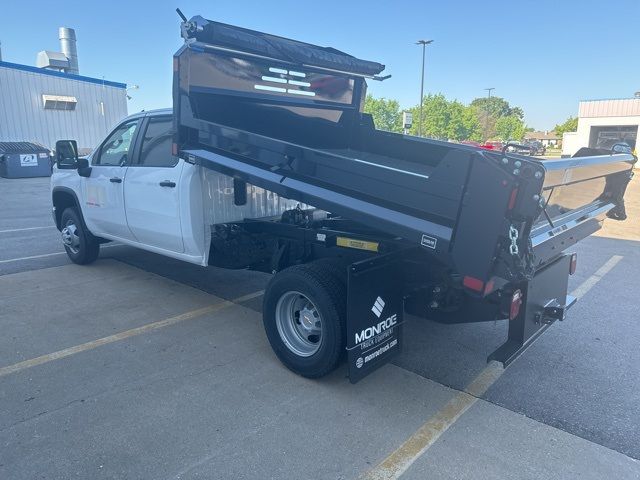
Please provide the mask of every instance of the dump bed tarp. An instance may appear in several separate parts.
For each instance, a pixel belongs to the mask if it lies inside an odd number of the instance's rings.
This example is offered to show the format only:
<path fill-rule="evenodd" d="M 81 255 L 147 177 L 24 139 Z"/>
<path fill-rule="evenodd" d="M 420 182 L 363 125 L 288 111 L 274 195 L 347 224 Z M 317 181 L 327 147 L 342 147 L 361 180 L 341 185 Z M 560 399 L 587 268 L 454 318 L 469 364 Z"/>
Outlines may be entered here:
<path fill-rule="evenodd" d="M 199 27 L 194 29 L 187 28 L 183 30 L 183 36 L 194 38 L 198 41 L 231 49 L 277 59 L 296 64 L 325 68 L 369 76 L 377 75 L 384 70 L 385 66 L 376 62 L 359 59 L 338 50 L 328 47 L 323 47 L 265 33 L 207 20 L 200 16 L 196 16 L 190 19 L 190 24 Z"/>

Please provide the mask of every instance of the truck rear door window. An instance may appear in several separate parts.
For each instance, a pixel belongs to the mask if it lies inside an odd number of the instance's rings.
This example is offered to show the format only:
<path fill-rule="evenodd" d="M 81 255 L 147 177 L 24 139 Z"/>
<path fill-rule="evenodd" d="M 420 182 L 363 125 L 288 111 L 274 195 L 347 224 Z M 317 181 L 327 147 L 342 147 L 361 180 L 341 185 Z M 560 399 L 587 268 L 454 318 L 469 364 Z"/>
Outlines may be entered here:
<path fill-rule="evenodd" d="M 164 167 L 172 167 L 176 165 L 178 160 L 177 157 L 173 156 L 171 151 L 172 143 L 172 117 L 151 117 L 148 122 L 144 135 L 140 157 L 139 165 L 143 166 Z"/>

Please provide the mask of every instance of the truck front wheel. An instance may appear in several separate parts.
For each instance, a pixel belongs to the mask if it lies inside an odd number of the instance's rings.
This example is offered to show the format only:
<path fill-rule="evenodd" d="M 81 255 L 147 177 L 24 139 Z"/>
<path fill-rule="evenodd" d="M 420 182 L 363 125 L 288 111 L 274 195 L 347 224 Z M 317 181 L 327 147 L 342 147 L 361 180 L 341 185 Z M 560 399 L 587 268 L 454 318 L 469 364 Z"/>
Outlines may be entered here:
<path fill-rule="evenodd" d="M 80 216 L 75 208 L 68 208 L 63 211 L 61 218 L 61 236 L 65 250 L 71 261 L 77 264 L 88 264 L 93 262 L 98 258 L 100 245 L 97 239 L 87 230 Z"/>
<path fill-rule="evenodd" d="M 263 322 L 268 339 L 274 351 L 283 364 L 292 371 L 307 378 L 317 378 L 326 375 L 337 367 L 344 356 L 345 344 L 346 294 L 344 285 L 329 265 L 312 263 L 290 267 L 276 274 L 272 279 L 266 289 L 263 307 Z"/>

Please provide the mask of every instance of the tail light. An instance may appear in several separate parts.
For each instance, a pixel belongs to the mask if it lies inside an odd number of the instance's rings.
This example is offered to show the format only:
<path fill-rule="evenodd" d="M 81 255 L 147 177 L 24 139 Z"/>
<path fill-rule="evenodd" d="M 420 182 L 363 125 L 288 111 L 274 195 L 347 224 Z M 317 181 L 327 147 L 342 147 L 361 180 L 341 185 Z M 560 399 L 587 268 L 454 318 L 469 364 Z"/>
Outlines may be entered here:
<path fill-rule="evenodd" d="M 495 285 L 495 281 L 492 279 L 490 279 L 485 285 L 484 291 L 484 295 L 487 295 L 494 291 Z"/>
<path fill-rule="evenodd" d="M 509 320 L 513 320 L 519 315 L 521 306 L 523 302 L 523 296 L 521 290 L 518 289 L 513 293 L 511 301 L 509 316 Z"/>
<path fill-rule="evenodd" d="M 463 279 L 463 285 L 468 288 L 478 292 L 482 292 L 484 288 L 484 283 L 482 280 L 469 276 L 465 276 Z"/>
<path fill-rule="evenodd" d="M 575 273 L 577 266 L 577 253 L 573 253 L 571 256 L 570 261 L 570 265 L 569 274 L 572 275 Z"/>
<path fill-rule="evenodd" d="M 173 156 L 177 156 L 178 154 L 178 145 L 175 143 L 173 143 L 172 146 L 172 154 Z"/>

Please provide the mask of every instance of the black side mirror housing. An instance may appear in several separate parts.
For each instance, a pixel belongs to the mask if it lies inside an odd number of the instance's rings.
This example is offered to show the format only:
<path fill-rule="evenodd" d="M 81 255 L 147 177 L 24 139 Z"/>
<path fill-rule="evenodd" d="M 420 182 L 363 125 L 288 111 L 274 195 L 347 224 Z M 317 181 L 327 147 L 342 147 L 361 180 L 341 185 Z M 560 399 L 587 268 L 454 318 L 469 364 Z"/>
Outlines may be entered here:
<path fill-rule="evenodd" d="M 74 140 L 58 140 L 55 147 L 56 153 L 56 162 L 59 169 L 77 169 L 78 153 L 77 142 Z"/>
<path fill-rule="evenodd" d="M 84 177 L 90 177 L 91 172 L 92 170 L 91 166 L 90 166 L 87 158 L 79 158 L 76 162 L 77 165 L 78 175 Z"/>

